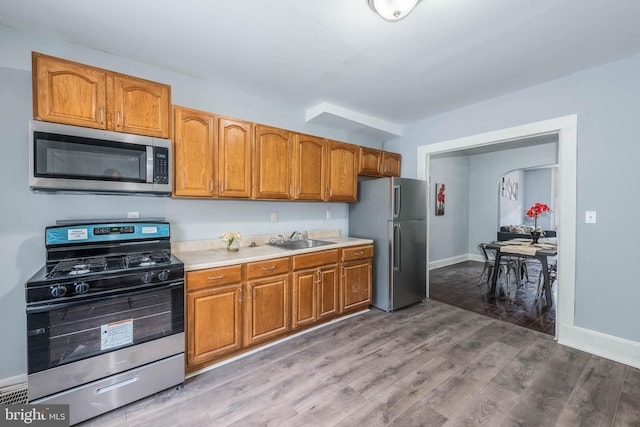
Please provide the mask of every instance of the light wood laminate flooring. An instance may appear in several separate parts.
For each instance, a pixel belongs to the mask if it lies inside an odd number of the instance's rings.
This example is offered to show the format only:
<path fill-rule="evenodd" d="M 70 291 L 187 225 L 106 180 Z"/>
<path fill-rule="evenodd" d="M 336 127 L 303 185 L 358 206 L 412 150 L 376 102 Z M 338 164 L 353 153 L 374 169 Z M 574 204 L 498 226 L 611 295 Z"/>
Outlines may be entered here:
<path fill-rule="evenodd" d="M 188 379 L 181 391 L 170 389 L 83 423 L 84 426 L 328 426 L 462 426 L 466 425 L 511 426 L 640 426 L 640 370 L 557 344 L 551 336 L 432 300 L 390 314 L 376 309 L 310 332 Z"/>

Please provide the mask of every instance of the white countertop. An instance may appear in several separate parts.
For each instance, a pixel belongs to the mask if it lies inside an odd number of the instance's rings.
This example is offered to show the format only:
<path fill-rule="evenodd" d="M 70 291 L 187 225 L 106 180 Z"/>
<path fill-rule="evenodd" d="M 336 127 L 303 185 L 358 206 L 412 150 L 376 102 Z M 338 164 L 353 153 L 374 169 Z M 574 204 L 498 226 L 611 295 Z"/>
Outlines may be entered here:
<path fill-rule="evenodd" d="M 192 250 L 174 250 L 172 253 L 185 263 L 185 271 L 190 271 L 231 265 L 277 258 L 332 249 L 374 243 L 371 239 L 356 238 L 350 237 L 331 236 L 322 239 L 336 243 L 334 244 L 321 246 L 310 248 L 291 250 L 279 248 L 265 244 L 261 244 L 256 247 L 242 246 L 239 252 L 229 252 L 224 248 Z"/>

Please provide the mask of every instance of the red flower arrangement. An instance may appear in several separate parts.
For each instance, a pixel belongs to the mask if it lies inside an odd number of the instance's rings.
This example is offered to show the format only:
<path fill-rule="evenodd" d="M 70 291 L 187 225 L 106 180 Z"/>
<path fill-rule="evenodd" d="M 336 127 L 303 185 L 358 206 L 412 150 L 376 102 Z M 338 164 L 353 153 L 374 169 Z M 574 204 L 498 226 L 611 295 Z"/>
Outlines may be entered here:
<path fill-rule="evenodd" d="M 534 218 L 534 231 L 537 231 L 537 219 L 540 214 L 547 212 L 551 212 L 551 210 L 548 205 L 541 203 L 537 202 L 529 208 L 526 212 L 526 215 L 532 218 Z"/>

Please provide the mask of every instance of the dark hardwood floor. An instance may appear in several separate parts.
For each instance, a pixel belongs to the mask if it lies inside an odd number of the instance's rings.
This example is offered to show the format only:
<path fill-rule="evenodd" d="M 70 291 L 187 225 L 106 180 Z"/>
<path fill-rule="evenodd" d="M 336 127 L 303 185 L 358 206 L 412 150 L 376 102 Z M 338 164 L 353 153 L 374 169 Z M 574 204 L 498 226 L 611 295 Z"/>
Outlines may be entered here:
<path fill-rule="evenodd" d="M 86 422 L 83 426 L 293 426 L 455 426 L 474 425 L 499 426 L 638 426 L 640 418 L 640 370 L 557 344 L 551 336 L 432 300 L 388 314 L 376 309 L 309 332 L 188 379 L 182 391 L 167 390 Z"/>
<path fill-rule="evenodd" d="M 516 285 L 513 275 L 511 275 L 510 296 L 506 295 L 504 277 L 500 277 L 498 283 L 498 296 L 488 294 L 488 286 L 486 282 L 478 286 L 479 279 L 482 273 L 483 263 L 474 261 L 467 261 L 429 271 L 429 298 L 534 330 L 555 336 L 556 298 L 557 282 L 552 285 L 553 297 L 553 304 L 550 308 L 546 304 L 544 296 L 537 301 L 535 300 L 538 284 L 537 280 L 540 269 L 540 263 L 533 261 L 528 262 L 529 281 L 524 283 L 521 288 Z"/>

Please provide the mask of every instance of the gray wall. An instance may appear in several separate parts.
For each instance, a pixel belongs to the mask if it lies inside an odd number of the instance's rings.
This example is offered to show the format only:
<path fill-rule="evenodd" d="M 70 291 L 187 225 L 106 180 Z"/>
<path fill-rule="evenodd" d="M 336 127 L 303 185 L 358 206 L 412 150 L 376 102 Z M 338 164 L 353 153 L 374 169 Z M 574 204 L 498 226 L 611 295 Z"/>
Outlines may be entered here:
<path fill-rule="evenodd" d="M 640 289 L 634 281 L 637 274 L 632 256 L 638 252 L 635 240 L 622 238 L 625 226 L 637 223 L 637 213 L 640 209 L 640 199 L 612 190 L 612 183 L 635 183 L 640 181 L 640 170 L 636 164 L 640 154 L 637 124 L 640 111 L 640 55 L 574 74 L 570 76 L 426 119 L 407 126 L 402 137 L 386 143 L 387 150 L 402 152 L 404 159 L 414 158 L 418 146 L 573 114 L 577 114 L 577 226 L 575 310 L 575 326 L 640 343 L 640 312 L 636 308 L 640 297 Z M 416 177 L 417 163 L 403 161 L 403 176 Z M 584 210 L 597 210 L 597 224 L 584 224 Z M 483 217 L 494 218 L 482 209 Z M 475 236 L 482 239 L 490 236 Z"/>
<path fill-rule="evenodd" d="M 552 229 L 551 221 L 555 211 L 555 208 L 552 197 L 553 191 L 552 172 L 552 168 L 543 168 L 524 171 L 525 177 L 525 189 L 524 194 L 526 210 L 536 202 L 545 203 L 551 208 L 552 212 L 541 214 L 538 218 L 538 226 L 545 230 Z M 534 219 L 522 214 L 523 219 L 523 223 L 527 224 L 534 225 Z"/>
<path fill-rule="evenodd" d="M 128 196 L 54 195 L 32 193 L 28 188 L 27 124 L 32 115 L 31 50 L 37 51 L 173 85 L 172 94 L 174 103 L 225 115 L 345 141 L 346 135 L 331 129 L 324 129 L 304 122 L 304 108 L 296 108 L 175 73 L 72 45 L 50 41 L 21 33 L 0 25 L 0 128 L 2 132 L 2 155 L 0 159 L 0 174 L 5 202 L 1 210 L 0 237 L 1 256 L 0 266 L 4 279 L 0 287 L 0 335 L 3 341 L 3 355 L 0 367 L 0 385 L 9 378 L 26 373 L 26 364 L 24 284 L 45 262 L 44 243 L 44 228 L 59 219 L 125 217 L 127 212 L 136 211 L 146 217 L 166 217 L 172 224 L 173 241 L 216 239 L 221 232 L 237 230 L 246 235 L 287 232 L 297 229 L 337 229 L 348 235 L 348 205 L 343 203 L 279 202 L 179 199 Z M 278 211 L 278 222 L 270 223 L 270 211 Z M 380 147 L 378 143 L 349 140 L 358 144 Z M 332 210 L 332 220 L 326 220 L 326 209 Z"/>
<path fill-rule="evenodd" d="M 431 159 L 431 185 L 429 199 L 429 203 L 433 208 L 435 201 L 435 183 L 445 183 L 445 216 L 435 216 L 435 209 L 431 208 L 429 248 L 429 261 L 436 261 L 451 258 L 465 253 L 468 245 L 469 207 L 469 156 L 460 156 L 451 158 Z"/>
<path fill-rule="evenodd" d="M 499 211 L 499 216 L 498 225 L 501 226 L 518 225 L 523 223 L 522 212 L 524 205 L 525 176 L 524 170 L 517 170 L 506 173 L 497 184 L 499 193 L 498 197 Z M 503 179 L 505 182 L 505 186 L 508 185 L 508 180 L 518 185 L 517 197 L 514 199 L 507 197 L 503 197 L 502 191 Z"/>

